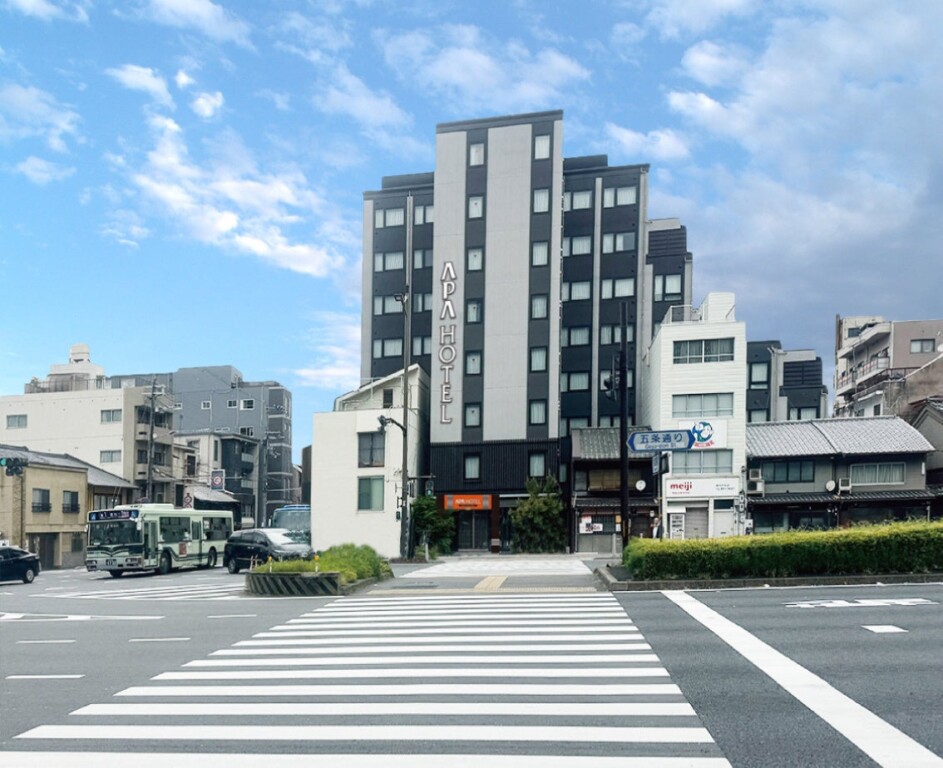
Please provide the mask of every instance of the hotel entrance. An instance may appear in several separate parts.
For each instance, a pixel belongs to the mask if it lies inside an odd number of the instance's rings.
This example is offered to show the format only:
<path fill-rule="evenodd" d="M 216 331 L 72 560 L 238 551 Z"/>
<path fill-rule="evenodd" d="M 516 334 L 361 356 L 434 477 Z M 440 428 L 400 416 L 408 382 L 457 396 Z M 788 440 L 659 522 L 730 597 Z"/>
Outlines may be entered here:
<path fill-rule="evenodd" d="M 500 526 L 500 510 L 497 504 L 497 497 L 486 494 L 446 494 L 442 497 L 443 509 L 453 513 L 456 523 L 456 542 L 458 550 L 470 550 L 498 552 L 500 548 L 499 530 Z"/>

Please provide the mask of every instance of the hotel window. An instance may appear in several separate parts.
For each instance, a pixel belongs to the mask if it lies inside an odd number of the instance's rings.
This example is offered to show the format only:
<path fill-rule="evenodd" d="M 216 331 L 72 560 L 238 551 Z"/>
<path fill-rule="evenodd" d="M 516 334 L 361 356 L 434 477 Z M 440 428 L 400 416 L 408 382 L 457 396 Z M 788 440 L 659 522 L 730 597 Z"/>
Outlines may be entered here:
<path fill-rule="evenodd" d="M 122 409 L 106 409 L 101 411 L 101 423 L 112 423 L 121 422 L 122 418 Z"/>
<path fill-rule="evenodd" d="M 530 315 L 531 319 L 543 319 L 548 317 L 548 299 L 547 295 L 533 295 L 531 298 L 531 311 Z"/>
<path fill-rule="evenodd" d="M 466 301 L 466 315 L 465 319 L 467 324 L 476 324 L 482 322 L 482 303 L 480 299 Z"/>
<path fill-rule="evenodd" d="M 535 267 L 548 265 L 549 255 L 549 244 L 545 241 L 532 243 L 532 248 L 531 265 Z"/>
<path fill-rule="evenodd" d="M 591 286 L 591 282 L 586 281 L 584 282 L 576 282 L 570 283 L 564 282 L 562 285 L 562 301 L 567 301 L 586 300 L 592 298 Z"/>
<path fill-rule="evenodd" d="M 592 206 L 592 190 L 582 190 L 580 191 L 573 191 L 571 205 L 572 210 L 579 210 L 590 209 Z"/>
<path fill-rule="evenodd" d="M 414 251 L 414 258 L 413 269 L 420 269 L 432 267 L 433 263 L 433 251 L 430 249 L 418 249 Z"/>
<path fill-rule="evenodd" d="M 481 371 L 482 353 L 479 351 L 474 351 L 472 352 L 467 352 L 465 360 L 465 373 L 468 375 L 480 375 Z"/>
<path fill-rule="evenodd" d="M 567 257 L 571 255 L 571 237 L 564 237 L 561 241 L 561 253 L 562 257 Z"/>
<path fill-rule="evenodd" d="M 590 327 L 586 326 L 578 326 L 574 327 L 561 329 L 561 346 L 578 346 L 589 345 L 591 341 Z"/>
<path fill-rule="evenodd" d="M 417 314 L 431 311 L 432 307 L 432 293 L 414 293 L 411 298 L 413 303 L 413 314 Z"/>
<path fill-rule="evenodd" d="M 545 135 L 539 135 L 534 137 L 534 159 L 546 159 L 550 157 L 550 134 Z"/>
<path fill-rule="evenodd" d="M 383 357 L 401 357 L 403 353 L 402 343 L 402 339 L 396 338 L 388 339 L 383 340 Z"/>
<path fill-rule="evenodd" d="M 635 233 L 631 232 L 624 232 L 620 233 L 607 233 L 602 235 L 602 253 L 607 254 L 617 252 L 633 250 L 635 247 Z"/>
<path fill-rule="evenodd" d="M 102 450 L 100 453 L 100 463 L 121 463 L 121 450 Z"/>
<path fill-rule="evenodd" d="M 533 192 L 533 213 L 544 213 L 549 211 L 549 189 L 535 189 Z"/>
<path fill-rule="evenodd" d="M 672 418 L 692 418 L 726 416 L 733 416 L 733 393 L 705 393 L 701 394 L 672 395 Z"/>
<path fill-rule="evenodd" d="M 477 219 L 483 217 L 483 196 L 473 196 L 468 198 L 468 219 Z"/>
<path fill-rule="evenodd" d="M 531 400 L 529 403 L 529 425 L 545 425 L 547 416 L 546 412 L 547 408 L 547 404 L 545 400 Z"/>
<path fill-rule="evenodd" d="M 27 414 L 11 414 L 6 416 L 6 427 L 9 429 L 13 429 L 26 428 L 28 425 L 28 419 Z"/>
<path fill-rule="evenodd" d="M 385 434 L 374 430 L 366 433 L 358 433 L 358 467 L 362 468 L 367 467 L 383 467 L 385 463 L 385 444 L 386 438 Z"/>
<path fill-rule="evenodd" d="M 910 343 L 910 353 L 915 354 L 930 353 L 934 351 L 934 339 L 913 339 Z"/>
<path fill-rule="evenodd" d="M 632 186 L 625 186 L 616 188 L 607 188 L 603 190 L 604 196 L 603 206 L 607 208 L 617 206 L 631 205 L 636 203 L 637 196 L 636 187 Z"/>
<path fill-rule="evenodd" d="M 634 278 L 618 278 L 616 279 L 605 279 L 601 281 L 601 299 L 607 299 L 634 296 Z"/>
<path fill-rule="evenodd" d="M 573 237 L 571 240 L 569 256 L 592 254 L 592 236 L 585 236 Z"/>
<path fill-rule="evenodd" d="M 469 166 L 479 166 L 484 164 L 485 160 L 485 145 L 482 143 L 469 144 Z"/>
<path fill-rule="evenodd" d="M 672 473 L 679 475 L 716 474 L 728 474 L 732 472 L 733 452 L 729 450 L 706 450 L 680 451 L 673 452 L 672 459 Z"/>
<path fill-rule="evenodd" d="M 621 325 L 604 325 L 600 327 L 600 344 L 605 345 L 621 343 L 621 339 L 622 329 Z M 634 325 L 628 325 L 626 329 L 626 342 L 631 344 L 634 340 Z"/>
<path fill-rule="evenodd" d="M 547 353 L 548 351 L 546 347 L 532 347 L 530 350 L 530 365 L 529 370 L 532 372 L 542 372 L 547 370 Z"/>
<path fill-rule="evenodd" d="M 589 372 L 571 372 L 561 374 L 561 392 L 587 391 L 589 388 Z"/>
<path fill-rule="evenodd" d="M 373 358 L 382 358 L 382 340 L 374 340 L 373 345 Z"/>
<path fill-rule="evenodd" d="M 728 362 L 734 360 L 734 338 L 721 338 L 717 339 L 680 341 L 675 341 L 673 347 L 673 364 L 688 364 L 712 362 Z"/>
<path fill-rule="evenodd" d="M 546 476 L 546 454 L 543 452 L 529 452 L 528 457 L 529 468 L 528 473 L 529 477 L 542 478 Z"/>
<path fill-rule="evenodd" d="M 360 477 L 358 480 L 358 511 L 383 511 L 383 489 L 384 481 L 383 477 Z"/>
<path fill-rule="evenodd" d="M 404 268 L 404 254 L 401 252 L 392 252 L 388 253 L 376 253 L 374 257 L 374 271 L 379 272 L 396 270 L 400 270 Z"/>
<path fill-rule="evenodd" d="M 850 477 L 853 485 L 872 485 L 903 484 L 905 479 L 905 465 L 901 462 L 889 462 L 887 463 L 874 463 L 852 464 L 850 470 Z"/>
<path fill-rule="evenodd" d="M 466 481 L 471 480 L 480 480 L 480 456 L 476 454 L 464 456 L 464 478 Z"/>
<path fill-rule="evenodd" d="M 395 295 L 390 295 L 386 296 L 374 296 L 374 315 L 389 314 L 396 314 L 402 312 L 402 304 L 396 299 Z"/>
<path fill-rule="evenodd" d="M 432 336 L 414 336 L 412 343 L 412 355 L 415 356 L 430 355 L 432 351 Z"/>
<path fill-rule="evenodd" d="M 677 299 L 681 298 L 682 288 L 682 280 L 681 275 L 656 275 L 654 278 L 654 300 L 657 301 Z"/>
<path fill-rule="evenodd" d="M 379 209 L 375 211 L 375 227 L 380 228 L 396 226 L 403 226 L 405 219 L 403 208 L 391 208 L 389 209 Z"/>
<path fill-rule="evenodd" d="M 769 418 L 766 409 L 753 409 L 748 411 L 748 423 L 763 423 L 768 422 Z"/>
<path fill-rule="evenodd" d="M 762 363 L 752 363 L 750 366 L 750 376 L 749 387 L 752 389 L 767 389 L 769 385 L 769 364 L 764 362 Z"/>
<path fill-rule="evenodd" d="M 432 205 L 417 205 L 414 209 L 414 221 L 415 225 L 430 224 L 434 223 L 434 210 Z"/>
<path fill-rule="evenodd" d="M 464 426 L 467 428 L 475 428 L 481 426 L 481 403 L 470 403 L 465 405 L 464 414 Z"/>
<path fill-rule="evenodd" d="M 466 266 L 468 271 L 481 271 L 483 268 L 483 250 L 480 248 L 473 248 L 468 250 Z"/>

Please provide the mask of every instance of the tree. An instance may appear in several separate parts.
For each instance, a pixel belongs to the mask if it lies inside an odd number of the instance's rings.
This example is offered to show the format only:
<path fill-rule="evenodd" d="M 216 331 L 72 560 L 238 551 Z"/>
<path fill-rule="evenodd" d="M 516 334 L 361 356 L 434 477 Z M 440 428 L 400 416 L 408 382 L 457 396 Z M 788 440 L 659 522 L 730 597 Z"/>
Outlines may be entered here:
<path fill-rule="evenodd" d="M 542 479 L 532 478 L 527 481 L 528 498 L 519 504 L 511 513 L 513 528 L 512 542 L 514 551 L 525 553 L 543 553 L 564 551 L 566 544 L 566 534 L 563 511 L 564 507 L 557 481 L 551 476 Z"/>
<path fill-rule="evenodd" d="M 422 496 L 417 498 L 412 502 L 411 510 L 414 520 L 414 528 L 417 545 L 421 545 L 426 535 L 431 555 L 450 553 L 455 534 L 455 523 L 454 518 L 451 514 L 442 512 L 436 509 L 435 498 Z"/>

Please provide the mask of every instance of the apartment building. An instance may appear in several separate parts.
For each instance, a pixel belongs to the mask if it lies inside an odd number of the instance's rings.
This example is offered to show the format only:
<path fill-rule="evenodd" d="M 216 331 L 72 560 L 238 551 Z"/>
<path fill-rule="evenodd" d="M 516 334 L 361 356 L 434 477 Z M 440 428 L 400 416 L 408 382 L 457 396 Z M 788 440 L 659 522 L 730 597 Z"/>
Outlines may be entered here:
<path fill-rule="evenodd" d="M 827 414 L 828 389 L 823 383 L 823 367 L 821 358 L 812 350 L 784 350 L 778 340 L 747 342 L 748 381 L 747 402 L 747 417 L 749 423 L 789 421 L 825 418 Z"/>

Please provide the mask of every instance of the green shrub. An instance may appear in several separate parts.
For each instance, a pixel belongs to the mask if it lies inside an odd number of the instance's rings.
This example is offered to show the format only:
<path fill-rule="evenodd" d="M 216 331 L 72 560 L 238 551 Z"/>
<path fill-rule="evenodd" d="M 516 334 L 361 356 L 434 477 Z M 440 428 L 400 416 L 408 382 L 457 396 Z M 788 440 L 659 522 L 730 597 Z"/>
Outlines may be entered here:
<path fill-rule="evenodd" d="M 389 573 L 389 566 L 370 546 L 364 545 L 345 544 L 336 546 L 317 554 L 313 560 L 296 560 L 276 561 L 259 565 L 253 570 L 260 572 L 292 573 L 297 572 L 339 572 L 343 583 L 350 583 L 367 578 L 378 578 Z"/>
<path fill-rule="evenodd" d="M 455 536 L 455 518 L 450 512 L 437 510 L 434 497 L 419 497 L 412 503 L 411 513 L 414 517 L 414 533 L 417 551 L 421 550 L 424 538 L 428 541 L 430 554 L 433 558 L 439 554 L 450 554 Z"/>
<path fill-rule="evenodd" d="M 623 552 L 624 566 L 638 579 L 683 579 L 777 577 L 887 573 L 911 573 L 943 570 L 943 522 L 901 522 L 826 531 L 795 531 L 766 535 L 743 536 L 719 539 L 673 540 L 633 539 Z"/>
<path fill-rule="evenodd" d="M 563 514 L 564 505 L 560 497 L 559 486 L 554 478 L 549 476 L 543 480 L 531 479 L 527 481 L 528 498 L 521 502 L 510 514 L 513 527 L 512 545 L 515 552 L 530 553 L 562 552 L 566 544 L 566 533 Z"/>

